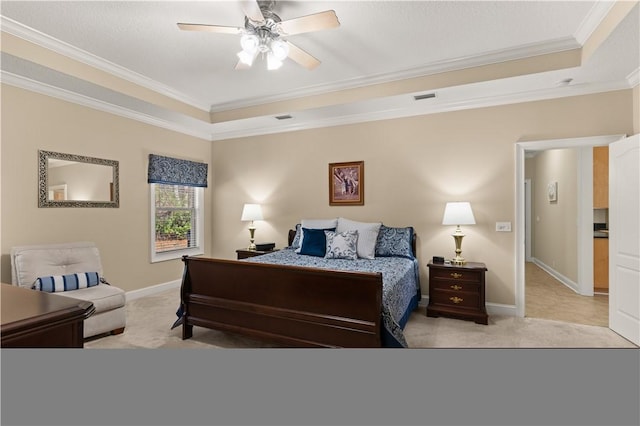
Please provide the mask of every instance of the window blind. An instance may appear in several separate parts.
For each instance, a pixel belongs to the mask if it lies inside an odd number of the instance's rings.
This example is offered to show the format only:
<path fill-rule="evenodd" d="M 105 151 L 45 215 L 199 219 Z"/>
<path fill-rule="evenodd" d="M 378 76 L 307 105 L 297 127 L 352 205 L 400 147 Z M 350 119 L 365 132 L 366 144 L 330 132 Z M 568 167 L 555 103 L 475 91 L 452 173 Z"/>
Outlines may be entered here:
<path fill-rule="evenodd" d="M 148 178 L 148 183 L 155 183 L 201 187 L 207 187 L 207 180 L 208 164 L 152 154 L 149 155 Z"/>

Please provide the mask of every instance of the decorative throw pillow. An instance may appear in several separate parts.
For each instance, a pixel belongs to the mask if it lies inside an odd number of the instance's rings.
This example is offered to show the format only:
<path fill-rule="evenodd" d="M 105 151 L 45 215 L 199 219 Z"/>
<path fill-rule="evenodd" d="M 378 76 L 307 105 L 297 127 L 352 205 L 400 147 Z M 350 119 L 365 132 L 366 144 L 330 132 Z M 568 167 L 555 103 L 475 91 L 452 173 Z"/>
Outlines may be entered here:
<path fill-rule="evenodd" d="M 311 229 L 327 229 L 336 228 L 337 224 L 337 217 L 332 219 L 303 219 L 301 222 L 301 230 L 299 244 L 295 251 L 300 254 L 302 244 L 304 239 L 304 228 Z"/>
<path fill-rule="evenodd" d="M 324 257 L 326 252 L 326 237 L 324 231 L 335 231 L 335 228 L 323 229 L 311 229 L 303 227 L 303 238 L 299 254 Z"/>
<path fill-rule="evenodd" d="M 354 230 L 358 231 L 357 251 L 358 257 L 368 259 L 374 259 L 375 255 L 375 247 L 381 223 L 367 223 L 354 221 L 340 217 L 337 224 L 336 231 L 338 232 L 342 232 Z"/>
<path fill-rule="evenodd" d="M 325 231 L 326 241 L 326 253 L 324 257 L 328 259 L 340 259 L 355 260 L 358 258 L 357 249 L 358 231 L 353 230 L 340 233 L 331 231 Z"/>
<path fill-rule="evenodd" d="M 399 257 L 414 258 L 412 247 L 413 234 L 414 232 L 413 227 L 407 227 L 399 228 L 389 227 L 382 225 L 377 239 L 375 251 L 375 256 L 384 257 L 391 257 L 395 256 Z"/>
<path fill-rule="evenodd" d="M 84 273 L 79 273 L 55 276 L 47 276 L 37 278 L 34 283 L 33 288 L 40 291 L 49 292 L 59 292 L 73 290 L 95 286 L 99 284 L 100 280 L 98 272 L 86 272 Z"/>
<path fill-rule="evenodd" d="M 292 249 L 297 249 L 300 247 L 301 229 L 301 224 L 296 224 L 295 229 L 296 231 L 290 247 Z"/>

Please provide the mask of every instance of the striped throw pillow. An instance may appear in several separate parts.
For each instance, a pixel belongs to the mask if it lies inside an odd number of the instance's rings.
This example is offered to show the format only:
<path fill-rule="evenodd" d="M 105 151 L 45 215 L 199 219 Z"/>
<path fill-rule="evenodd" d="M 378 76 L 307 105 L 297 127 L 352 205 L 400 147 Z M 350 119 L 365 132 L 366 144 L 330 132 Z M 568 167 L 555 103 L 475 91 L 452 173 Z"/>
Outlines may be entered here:
<path fill-rule="evenodd" d="M 79 273 L 63 275 L 40 277 L 34 282 L 33 288 L 40 291 L 49 292 L 58 292 L 81 289 L 98 285 L 100 281 L 98 272 L 85 272 L 83 273 Z"/>

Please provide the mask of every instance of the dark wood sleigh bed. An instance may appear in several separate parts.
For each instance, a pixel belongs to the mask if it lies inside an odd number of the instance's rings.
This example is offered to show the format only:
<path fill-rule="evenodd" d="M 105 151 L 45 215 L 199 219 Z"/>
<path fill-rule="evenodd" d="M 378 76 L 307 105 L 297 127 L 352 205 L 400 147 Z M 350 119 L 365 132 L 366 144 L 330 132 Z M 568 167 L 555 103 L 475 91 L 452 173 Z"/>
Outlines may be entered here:
<path fill-rule="evenodd" d="M 382 273 L 357 272 L 231 260 L 184 256 L 184 272 L 181 289 L 182 339 L 192 338 L 194 326 L 233 332 L 278 343 L 285 347 L 383 347 L 383 330 L 381 317 L 383 290 Z M 291 245 L 296 231 L 290 230 L 287 242 Z M 415 254 L 415 234 L 412 241 L 412 249 Z"/>

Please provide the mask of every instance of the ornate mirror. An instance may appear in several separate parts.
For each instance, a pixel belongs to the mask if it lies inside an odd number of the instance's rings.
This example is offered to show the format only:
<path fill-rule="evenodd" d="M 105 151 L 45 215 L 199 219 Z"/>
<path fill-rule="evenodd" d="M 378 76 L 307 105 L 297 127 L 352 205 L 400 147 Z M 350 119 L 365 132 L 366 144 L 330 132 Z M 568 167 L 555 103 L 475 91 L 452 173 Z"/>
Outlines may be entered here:
<path fill-rule="evenodd" d="M 118 161 L 68 154 L 39 150 L 39 178 L 38 207 L 119 207 L 119 165 Z"/>

